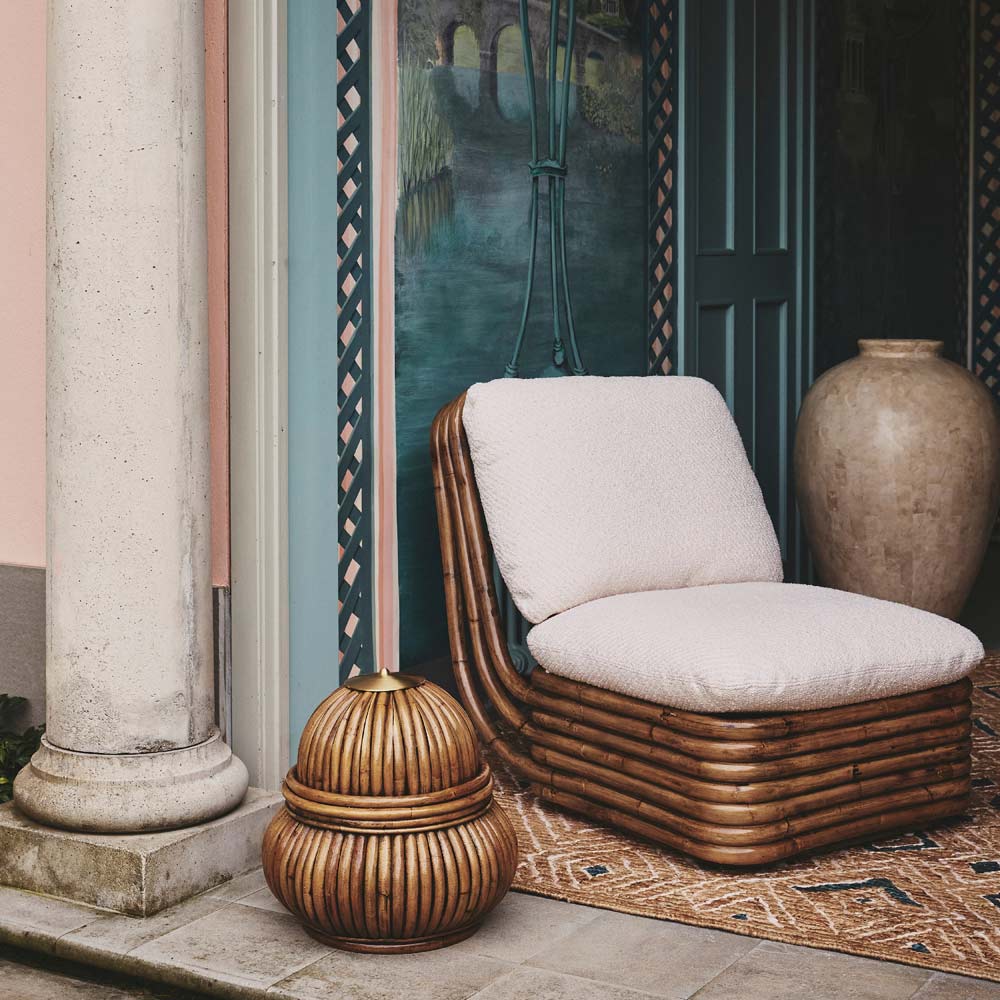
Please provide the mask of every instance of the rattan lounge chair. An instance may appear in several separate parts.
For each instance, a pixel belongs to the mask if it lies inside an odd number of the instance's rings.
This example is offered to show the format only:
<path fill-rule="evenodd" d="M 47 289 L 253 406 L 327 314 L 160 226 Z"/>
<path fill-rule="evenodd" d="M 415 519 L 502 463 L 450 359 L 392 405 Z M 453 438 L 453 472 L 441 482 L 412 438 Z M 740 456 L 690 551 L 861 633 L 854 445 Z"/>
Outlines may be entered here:
<path fill-rule="evenodd" d="M 432 425 L 432 453 L 451 651 L 457 686 L 482 742 L 504 759 L 543 799 L 706 861 L 750 867 L 836 844 L 877 839 L 962 814 L 970 791 L 970 682 L 967 676 L 984 655 L 977 639 L 959 626 L 927 613 L 854 595 L 781 583 L 768 547 L 778 550 L 757 484 L 722 400 L 706 382 L 672 376 L 668 379 L 598 379 L 506 380 L 479 385 L 443 408 Z M 737 507 L 723 512 L 734 536 L 756 538 L 750 548 L 719 561 L 717 524 L 706 529 L 712 549 L 685 540 L 687 566 L 668 566 L 659 585 L 655 567 L 671 563 L 671 540 L 683 537 L 673 484 L 696 481 L 703 493 L 696 506 L 708 508 L 737 481 Z M 607 548 L 592 541 L 593 531 L 615 532 L 623 516 L 648 525 L 652 502 L 665 528 L 651 527 L 649 545 L 660 554 L 635 570 L 646 575 L 641 593 L 622 592 L 617 568 L 597 565 Z M 740 674 L 739 634 L 752 636 L 768 595 L 787 603 L 762 641 L 780 659 L 788 650 L 770 643 L 770 631 L 788 629 L 805 651 L 798 662 L 775 673 L 753 648 L 746 647 L 747 668 Z M 534 627 L 527 640 L 539 662 L 530 672 L 516 669 L 496 593 L 492 533 L 503 580 Z M 558 577 L 568 563 L 570 578 L 556 584 L 555 613 L 525 589 L 525 576 Z M 618 470 L 598 469 L 564 489 L 559 472 L 604 455 Z M 605 504 L 602 492 L 629 456 L 635 460 L 634 503 L 616 481 Z M 690 440 L 674 443 L 683 454 L 676 469 L 662 431 L 673 419 L 682 422 Z M 526 532 L 555 531 L 555 545 L 518 548 L 518 516 Z M 643 483 L 667 465 L 664 509 L 643 493 Z M 721 453 L 730 467 L 716 485 L 699 467 Z M 722 623 L 692 624 L 692 614 L 721 601 Z M 478 447 L 469 448 L 467 398 L 475 403 Z M 665 666 L 643 649 L 661 633 Z M 841 679 L 828 669 L 841 653 L 853 663 Z M 636 695 L 652 690 L 676 692 L 678 704 Z M 608 433 L 625 443 L 602 451 L 592 440 Z M 732 668 L 739 682 L 716 688 L 714 676 Z M 906 656 L 896 658 L 886 636 L 901 635 Z M 626 443 L 638 433 L 654 465 Z M 644 631 L 642 607 L 664 609 Z M 489 483 L 492 501 L 484 504 L 476 475 Z M 496 496 L 510 486 L 513 515 Z M 613 643 L 616 616 L 622 616 L 621 643 Z M 623 550 L 627 580 L 635 554 Z M 583 554 L 566 547 L 574 536 Z M 858 660 L 871 651 L 881 662 Z"/>

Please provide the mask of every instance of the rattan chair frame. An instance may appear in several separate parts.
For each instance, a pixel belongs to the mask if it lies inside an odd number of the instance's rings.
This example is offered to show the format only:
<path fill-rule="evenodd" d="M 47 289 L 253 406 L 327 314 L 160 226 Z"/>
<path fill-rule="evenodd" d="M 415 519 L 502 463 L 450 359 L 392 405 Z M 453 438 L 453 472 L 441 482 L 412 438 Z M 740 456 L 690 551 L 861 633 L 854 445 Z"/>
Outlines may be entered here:
<path fill-rule="evenodd" d="M 546 801 L 711 863 L 755 867 L 830 846 L 882 837 L 963 814 L 970 798 L 972 684 L 967 680 L 908 694 L 829 709 L 763 714 L 703 714 L 676 709 L 561 678 L 538 667 L 527 677 L 517 672 L 509 654 L 492 573 L 492 553 L 462 419 L 464 394 L 440 410 L 432 426 L 431 449 L 452 663 L 459 693 L 481 739 Z"/>

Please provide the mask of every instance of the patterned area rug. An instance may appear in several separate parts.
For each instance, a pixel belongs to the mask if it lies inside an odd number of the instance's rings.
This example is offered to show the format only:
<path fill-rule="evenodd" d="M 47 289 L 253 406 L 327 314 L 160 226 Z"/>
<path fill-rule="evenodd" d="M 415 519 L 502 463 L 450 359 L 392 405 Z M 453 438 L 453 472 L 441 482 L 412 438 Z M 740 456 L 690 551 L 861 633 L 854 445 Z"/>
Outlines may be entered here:
<path fill-rule="evenodd" d="M 886 840 L 796 860 L 753 872 L 728 871 L 708 866 L 562 811 L 539 800 L 496 759 L 499 798 L 517 827 L 522 857 L 514 883 L 517 890 L 586 905 L 736 932 L 756 937 L 835 950 L 1000 981 L 1000 652 L 993 652 L 975 676 L 973 798 L 969 817 Z"/>

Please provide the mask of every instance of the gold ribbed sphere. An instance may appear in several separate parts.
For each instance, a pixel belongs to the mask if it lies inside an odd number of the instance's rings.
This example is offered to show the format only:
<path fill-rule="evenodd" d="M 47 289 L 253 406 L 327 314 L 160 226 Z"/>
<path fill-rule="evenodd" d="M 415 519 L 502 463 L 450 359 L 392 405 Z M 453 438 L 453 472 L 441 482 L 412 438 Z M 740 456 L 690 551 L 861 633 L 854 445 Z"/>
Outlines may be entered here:
<path fill-rule="evenodd" d="M 313 712 L 300 739 L 295 779 L 312 789 L 349 795 L 392 796 L 430 793 L 467 782 L 481 770 L 477 739 L 470 721 L 458 704 L 441 687 L 420 678 L 405 678 L 417 683 L 386 690 L 360 688 L 351 681 L 336 690 Z M 388 674 L 391 681 L 404 675 Z M 379 679 L 381 674 L 364 677 Z"/>
<path fill-rule="evenodd" d="M 300 740 L 297 762 L 283 782 L 285 805 L 266 830 L 262 852 L 265 877 L 274 895 L 302 920 L 310 934 L 325 942 L 348 950 L 406 952 L 434 949 L 469 936 L 509 889 L 517 863 L 517 841 L 511 822 L 494 801 L 492 774 L 480 757 L 477 735 L 463 708 L 440 687 L 421 678 L 384 673 L 352 679 L 328 696 L 311 715 Z"/>

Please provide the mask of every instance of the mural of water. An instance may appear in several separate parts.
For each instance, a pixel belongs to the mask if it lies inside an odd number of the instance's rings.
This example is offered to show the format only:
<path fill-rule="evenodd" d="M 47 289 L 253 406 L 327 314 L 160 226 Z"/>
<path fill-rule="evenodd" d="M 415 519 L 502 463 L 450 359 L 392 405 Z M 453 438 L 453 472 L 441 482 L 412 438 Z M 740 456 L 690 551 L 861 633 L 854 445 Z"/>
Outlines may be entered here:
<path fill-rule="evenodd" d="M 436 155 L 447 157 L 448 165 L 429 180 L 411 186 L 401 197 L 397 217 L 396 272 L 396 408 L 401 667 L 406 668 L 449 655 L 429 454 L 429 428 L 437 409 L 473 383 L 501 376 L 513 344 L 522 305 L 528 260 L 530 143 L 526 84 L 522 75 L 451 65 L 413 70 L 425 75 L 440 122 L 419 131 L 421 138 L 434 132 Z M 579 343 L 585 364 L 594 375 L 643 374 L 645 363 L 645 174 L 642 148 L 637 140 L 641 113 L 638 87 L 627 120 L 596 128 L 581 109 L 588 95 L 572 86 L 568 148 L 567 233 L 570 278 Z M 540 375 L 551 363 L 552 319 L 548 272 L 548 199 L 543 181 L 536 290 L 521 363 L 524 376 Z M 539 80 L 539 101 L 544 102 L 544 84 Z"/>

